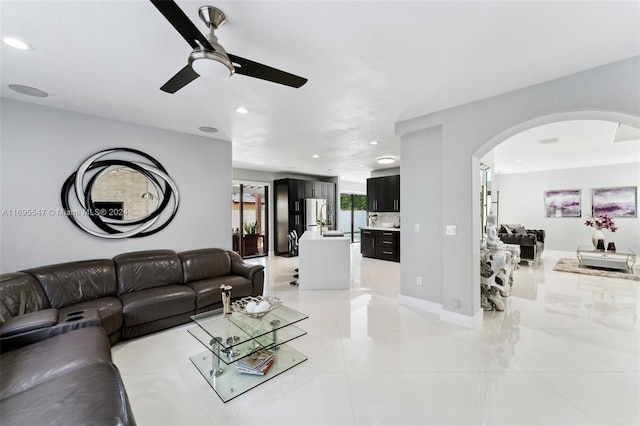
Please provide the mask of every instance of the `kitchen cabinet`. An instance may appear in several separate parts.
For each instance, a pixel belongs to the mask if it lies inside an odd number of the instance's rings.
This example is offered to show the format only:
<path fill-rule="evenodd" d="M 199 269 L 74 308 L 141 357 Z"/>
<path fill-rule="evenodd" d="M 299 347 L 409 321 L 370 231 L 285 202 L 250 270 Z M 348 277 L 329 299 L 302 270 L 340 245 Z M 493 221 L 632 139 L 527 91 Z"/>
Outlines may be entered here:
<path fill-rule="evenodd" d="M 375 258 L 375 242 L 374 231 L 362 229 L 361 232 L 361 253 L 363 257 L 371 257 Z"/>
<path fill-rule="evenodd" d="M 363 257 L 373 258 L 398 262 L 400 261 L 400 231 L 393 231 L 369 229 L 361 229 L 361 253 Z"/>
<path fill-rule="evenodd" d="M 390 176 L 367 179 L 367 210 L 370 212 L 400 212 L 400 175 L 393 175 L 395 176 Z"/>
<path fill-rule="evenodd" d="M 288 234 L 294 229 L 300 238 L 305 230 L 304 204 L 306 198 L 321 198 L 326 200 L 328 218 L 331 224 L 336 225 L 336 184 L 329 182 L 312 181 L 286 178 L 274 181 L 274 202 L 275 222 L 274 226 L 275 236 L 275 251 L 277 255 L 287 255 L 289 251 L 288 246 Z"/>

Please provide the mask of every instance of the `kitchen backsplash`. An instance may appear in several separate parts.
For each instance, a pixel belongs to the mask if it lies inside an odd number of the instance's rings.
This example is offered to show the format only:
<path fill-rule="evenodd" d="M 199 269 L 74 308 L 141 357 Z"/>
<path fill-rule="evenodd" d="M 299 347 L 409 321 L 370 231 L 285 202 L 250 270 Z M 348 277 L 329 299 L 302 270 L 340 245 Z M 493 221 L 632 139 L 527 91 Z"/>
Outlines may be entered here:
<path fill-rule="evenodd" d="M 380 227 L 382 223 L 389 224 L 400 225 L 400 213 L 394 212 L 389 212 L 385 213 L 381 212 L 379 213 L 370 213 L 373 214 L 378 214 L 375 225 L 376 226 Z M 372 226 L 372 222 L 369 222 L 368 226 Z"/>

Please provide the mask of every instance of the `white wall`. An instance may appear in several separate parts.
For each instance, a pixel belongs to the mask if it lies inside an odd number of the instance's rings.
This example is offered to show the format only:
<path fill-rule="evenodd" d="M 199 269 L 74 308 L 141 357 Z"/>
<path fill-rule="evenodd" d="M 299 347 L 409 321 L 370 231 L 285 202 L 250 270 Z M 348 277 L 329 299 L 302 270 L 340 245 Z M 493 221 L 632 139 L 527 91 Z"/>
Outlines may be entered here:
<path fill-rule="evenodd" d="M 0 163 L 0 209 L 60 209 L 61 188 L 67 177 L 77 169 L 81 162 L 94 153 L 108 148 L 125 147 L 137 149 L 151 155 L 163 165 L 178 186 L 180 197 L 180 207 L 174 220 L 167 228 L 151 236 L 113 241 L 95 237 L 77 229 L 65 216 L 14 217 L 6 215 L 0 218 L 0 272 L 10 272 L 27 268 L 68 261 L 97 258 L 109 258 L 123 252 L 151 249 L 172 249 L 177 251 L 207 247 L 231 248 L 231 143 L 214 139 L 184 134 L 1 98 Z"/>
<path fill-rule="evenodd" d="M 625 164 L 547 171 L 531 173 L 501 174 L 499 186 L 500 195 L 499 218 L 500 223 L 522 223 L 527 229 L 542 229 L 546 231 L 545 250 L 575 251 L 578 245 L 590 245 L 594 228 L 584 226 L 585 219 L 591 216 L 591 189 L 596 188 L 631 186 L 640 186 L 640 163 Z M 546 218 L 544 210 L 544 190 L 580 189 L 582 218 Z M 614 222 L 619 229 L 614 233 L 604 231 L 608 241 L 614 241 L 617 248 L 630 248 L 635 253 L 640 253 L 640 217 L 633 218 L 614 218 Z"/>
<path fill-rule="evenodd" d="M 436 222 L 437 237 L 415 232 L 403 232 L 402 240 L 401 283 L 401 301 L 439 309 L 440 317 L 470 326 L 480 313 L 479 252 L 480 233 L 479 180 L 479 159 L 499 143 L 519 132 L 543 124 L 565 119 L 600 119 L 620 122 L 640 128 L 640 56 L 626 60 L 596 68 L 555 80 L 468 104 L 397 123 L 395 130 L 401 138 L 402 160 L 402 223 L 405 230 L 408 224 Z M 421 289 L 417 289 L 414 262 L 420 262 L 422 270 L 426 271 L 438 281 L 433 285 L 441 287 L 441 298 L 436 291 L 427 294 Z M 408 176 L 420 177 L 423 168 L 441 169 L 441 184 L 427 180 L 414 180 L 411 187 L 406 186 Z M 456 225 L 456 235 L 444 235 L 445 225 Z M 441 137 L 436 137 L 429 130 L 441 128 Z M 430 200 L 428 209 L 422 208 L 424 198 Z M 407 253 L 413 257 L 407 262 Z"/>

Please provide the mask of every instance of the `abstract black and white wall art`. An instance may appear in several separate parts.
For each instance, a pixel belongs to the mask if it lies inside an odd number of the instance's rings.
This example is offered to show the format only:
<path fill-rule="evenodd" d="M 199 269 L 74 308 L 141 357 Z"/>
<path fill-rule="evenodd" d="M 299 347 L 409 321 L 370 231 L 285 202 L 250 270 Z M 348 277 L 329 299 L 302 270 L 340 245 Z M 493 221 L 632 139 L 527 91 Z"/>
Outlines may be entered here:
<path fill-rule="evenodd" d="M 545 191 L 544 195 L 545 217 L 581 217 L 581 191 L 579 190 L 555 190 Z"/>
<path fill-rule="evenodd" d="M 637 187 L 596 188 L 592 190 L 592 215 L 595 217 L 606 214 L 610 217 L 637 217 Z"/>
<path fill-rule="evenodd" d="M 114 148 L 101 151 L 85 159 L 76 171 L 70 175 L 64 183 L 61 193 L 61 201 L 65 215 L 75 226 L 93 236 L 109 239 L 118 239 L 149 236 L 167 227 L 178 211 L 179 197 L 177 186 L 165 169 L 158 161 L 146 153 L 131 148 Z M 171 210 L 166 209 L 171 204 Z"/>

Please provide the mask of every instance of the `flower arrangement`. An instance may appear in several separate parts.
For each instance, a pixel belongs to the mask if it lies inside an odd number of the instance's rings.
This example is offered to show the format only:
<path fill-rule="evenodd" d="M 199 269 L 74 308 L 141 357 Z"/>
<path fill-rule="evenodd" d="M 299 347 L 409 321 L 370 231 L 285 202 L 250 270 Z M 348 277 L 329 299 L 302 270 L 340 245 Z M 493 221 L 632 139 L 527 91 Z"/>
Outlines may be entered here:
<path fill-rule="evenodd" d="M 615 225 L 612 219 L 606 214 L 597 217 L 588 219 L 585 223 L 585 225 L 590 227 L 594 227 L 598 229 L 607 229 L 614 233 L 618 229 Z"/>

